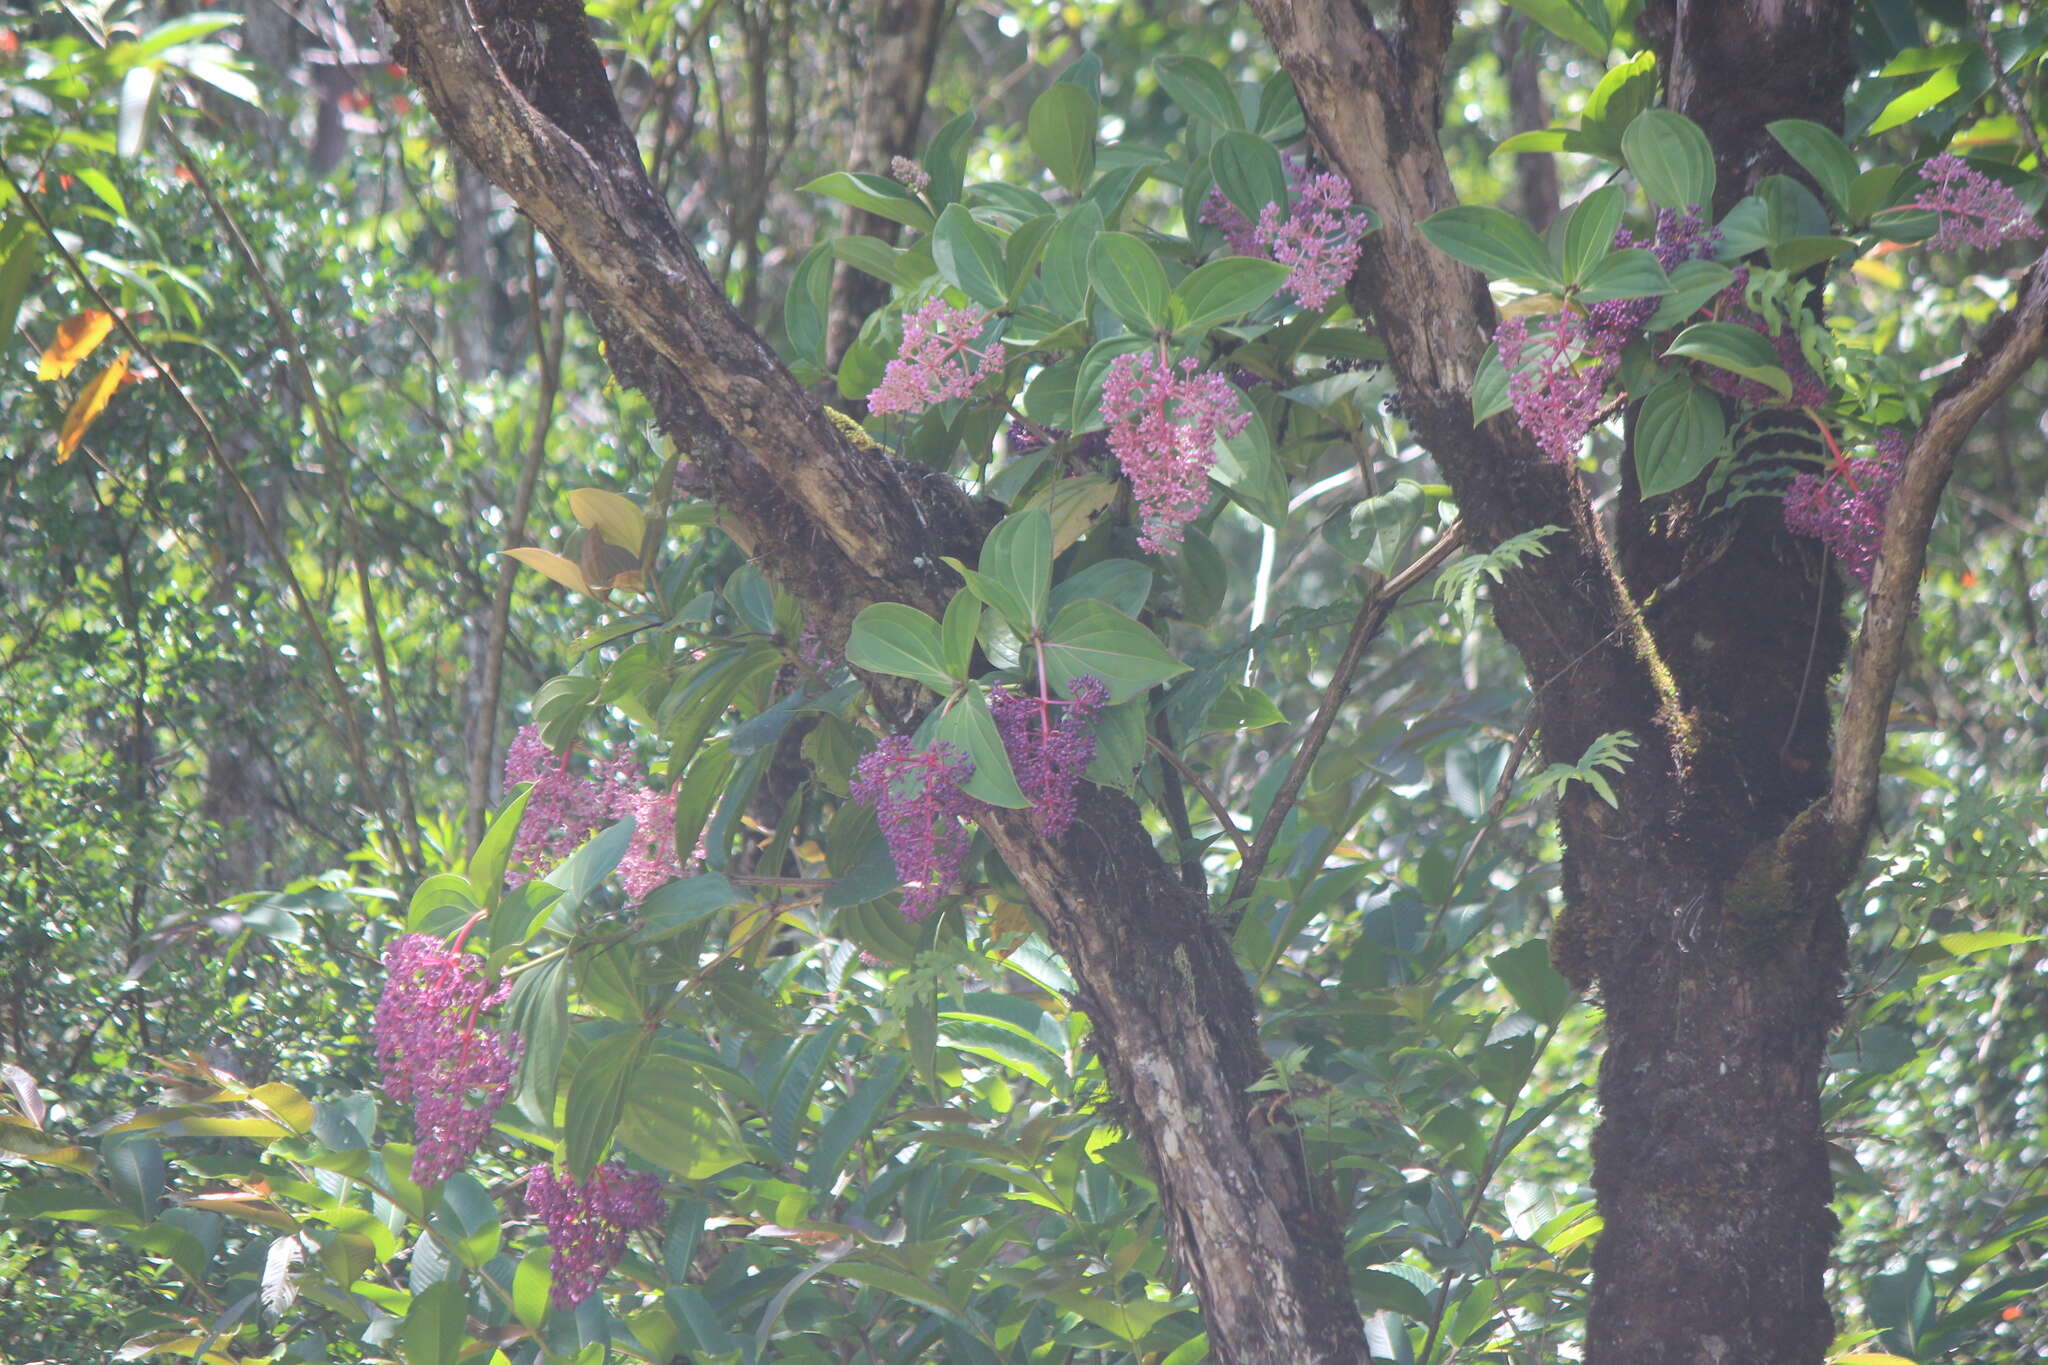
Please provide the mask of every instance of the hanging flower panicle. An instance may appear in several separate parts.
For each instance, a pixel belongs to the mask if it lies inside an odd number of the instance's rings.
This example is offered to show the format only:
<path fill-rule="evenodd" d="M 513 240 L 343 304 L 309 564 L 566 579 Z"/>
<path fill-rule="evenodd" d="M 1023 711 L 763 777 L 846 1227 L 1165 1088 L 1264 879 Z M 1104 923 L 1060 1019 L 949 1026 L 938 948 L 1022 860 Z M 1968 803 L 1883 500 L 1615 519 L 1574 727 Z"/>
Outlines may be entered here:
<path fill-rule="evenodd" d="M 1842 460 L 1824 474 L 1802 474 L 1794 479 L 1784 495 L 1784 521 L 1790 531 L 1820 539 L 1861 586 L 1869 587 L 1881 537 L 1886 506 L 1903 470 L 1907 442 L 1901 432 L 1888 428 L 1878 433 L 1871 456 Z"/>
<path fill-rule="evenodd" d="M 1291 268 L 1287 287 L 1303 307 L 1320 310 L 1339 293 L 1356 268 L 1370 217 L 1355 206 L 1350 186 L 1342 177 L 1329 173 L 1310 174 L 1300 158 L 1290 155 L 1284 158 L 1289 204 L 1268 203 L 1254 224 L 1216 187 L 1204 199 L 1198 220 L 1220 228 L 1233 254 L 1264 256 Z"/>
<path fill-rule="evenodd" d="M 996 726 L 1020 788 L 1033 805 L 1036 828 L 1049 840 L 1061 839 L 1076 813 L 1078 784 L 1096 753 L 1097 741 L 1094 723 L 1109 699 L 1107 686 L 1093 675 L 1082 675 L 1071 682 L 1072 699 L 1065 701 L 1003 687 L 991 692 L 990 703 Z"/>
<path fill-rule="evenodd" d="M 920 412 L 934 405 L 969 396 L 979 384 L 1002 370 L 1000 346 L 992 343 L 981 353 L 973 349 L 987 316 L 970 308 L 953 308 L 936 296 L 903 317 L 903 341 L 897 357 L 887 363 L 882 380 L 868 396 L 869 411 L 879 414 Z"/>
<path fill-rule="evenodd" d="M 1241 434 L 1251 418 L 1226 380 L 1218 374 L 1198 374 L 1197 362 L 1190 357 L 1175 368 L 1163 349 L 1120 356 L 1111 363 L 1105 379 L 1099 412 L 1109 425 L 1109 445 L 1131 487 L 1141 513 L 1139 544 L 1148 551 L 1161 553 L 1182 541 L 1184 526 L 1198 515 L 1206 499 L 1206 477 L 1213 463 L 1215 442 Z"/>
<path fill-rule="evenodd" d="M 1951 250 L 1966 246 L 1989 251 L 2011 240 L 2031 240 L 2043 233 L 2011 188 L 1969 167 L 1961 157 L 1946 152 L 1923 163 L 1919 172 L 1929 186 L 1907 206 L 1939 213 L 1941 224 L 1931 243 L 1937 250 Z"/>
<path fill-rule="evenodd" d="M 657 887 L 684 874 L 674 839 L 675 793 L 650 786 L 645 772 L 627 756 L 593 763 L 591 778 L 579 778 L 568 771 L 569 755 L 555 756 L 545 745 L 536 726 L 523 727 L 506 752 L 505 779 L 508 785 L 527 781 L 533 784 L 508 863 L 507 883 L 516 886 L 544 874 L 583 844 L 594 831 L 626 817 L 634 821 L 634 834 L 618 867 L 628 905 L 636 905 Z"/>
<path fill-rule="evenodd" d="M 972 844 L 964 822 L 977 816 L 981 805 L 962 788 L 973 772 L 973 763 L 959 747 L 942 741 L 916 750 L 907 736 L 884 736 L 876 748 L 857 763 L 849 789 L 853 797 L 873 807 L 903 888 L 901 912 L 912 920 L 923 920 L 953 888 Z"/>
<path fill-rule="evenodd" d="M 597 1288 L 623 1255 L 629 1234 L 658 1224 L 665 1209 L 661 1179 L 651 1174 L 634 1173 L 617 1161 L 600 1164 L 586 1183 L 548 1165 L 533 1167 L 526 1176 L 525 1202 L 544 1223 L 551 1253 L 551 1300 L 556 1308 L 575 1308 Z"/>
<path fill-rule="evenodd" d="M 387 979 L 373 1019 L 373 1041 L 385 1091 L 392 1099 L 413 1104 L 417 1139 L 411 1178 L 421 1185 L 436 1185 L 465 1164 L 489 1132 L 494 1114 L 510 1092 L 523 1046 L 518 1036 L 478 1026 L 478 1016 L 507 998 L 509 982 L 485 983 L 479 958 L 428 934 L 406 934 L 393 941 L 385 953 Z"/>

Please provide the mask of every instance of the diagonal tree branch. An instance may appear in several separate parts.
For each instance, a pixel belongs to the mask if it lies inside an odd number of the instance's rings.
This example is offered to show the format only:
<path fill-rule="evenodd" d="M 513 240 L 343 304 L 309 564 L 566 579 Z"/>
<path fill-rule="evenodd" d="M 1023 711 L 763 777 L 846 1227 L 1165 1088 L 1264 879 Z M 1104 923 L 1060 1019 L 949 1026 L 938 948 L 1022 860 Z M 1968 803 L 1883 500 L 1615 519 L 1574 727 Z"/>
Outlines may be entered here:
<path fill-rule="evenodd" d="M 1907 454 L 1904 473 L 1888 503 L 1882 541 L 1861 629 L 1851 657 L 1849 686 L 1840 717 L 1827 811 L 1845 853 L 1859 849 L 1876 810 L 1878 776 L 1892 699 L 1901 671 L 1934 516 L 1962 444 L 1982 414 L 2048 349 L 2048 252 L 2043 252 L 2022 280 L 2016 305 L 1993 322 L 1952 379 L 1941 389 Z"/>

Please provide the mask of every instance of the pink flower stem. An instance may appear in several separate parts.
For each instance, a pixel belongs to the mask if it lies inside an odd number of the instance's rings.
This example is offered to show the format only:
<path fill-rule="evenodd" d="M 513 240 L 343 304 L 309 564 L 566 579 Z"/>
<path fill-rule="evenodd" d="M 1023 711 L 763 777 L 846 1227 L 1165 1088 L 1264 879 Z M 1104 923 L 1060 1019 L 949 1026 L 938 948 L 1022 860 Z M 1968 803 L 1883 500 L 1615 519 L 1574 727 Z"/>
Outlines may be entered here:
<path fill-rule="evenodd" d="M 1802 409 L 1816 428 L 1831 454 L 1835 471 L 1840 474 L 1854 493 L 1862 492 L 1852 473 L 1847 459 L 1836 440 L 1830 428 L 1814 408 L 1808 407 Z"/>

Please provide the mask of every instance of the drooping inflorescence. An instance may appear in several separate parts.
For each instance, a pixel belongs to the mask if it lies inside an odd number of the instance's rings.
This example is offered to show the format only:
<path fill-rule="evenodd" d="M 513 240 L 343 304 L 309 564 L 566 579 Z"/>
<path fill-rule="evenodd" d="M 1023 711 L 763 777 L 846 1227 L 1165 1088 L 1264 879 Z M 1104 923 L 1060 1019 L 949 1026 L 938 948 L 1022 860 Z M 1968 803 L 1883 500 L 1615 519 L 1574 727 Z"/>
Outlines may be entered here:
<path fill-rule="evenodd" d="M 436 1184 L 462 1167 L 488 1134 L 494 1114 L 509 1093 L 523 1047 L 518 1036 L 479 1026 L 478 1015 L 506 999 L 510 983 L 485 984 L 481 959 L 428 934 L 406 934 L 394 941 L 385 952 L 387 979 L 374 1016 L 373 1041 L 385 1091 L 394 1100 L 414 1104 L 417 1140 L 411 1178 L 423 1185 Z"/>
<path fill-rule="evenodd" d="M 1215 442 L 1239 435 L 1251 418 L 1228 383 L 1221 375 L 1198 373 L 1198 363 L 1190 357 L 1175 368 L 1162 349 L 1120 356 L 1109 365 L 1099 409 L 1109 428 L 1109 445 L 1131 487 L 1141 513 L 1139 544 L 1148 551 L 1161 552 L 1183 540 L 1183 527 L 1198 515 L 1206 499 L 1206 477 L 1213 463 Z"/>
<path fill-rule="evenodd" d="M 901 913 L 916 921 L 928 915 L 955 884 L 973 839 L 963 823 L 976 817 L 980 805 L 962 789 L 973 772 L 973 763 L 963 751 L 943 741 L 915 750 L 907 736 L 890 735 L 857 764 L 849 789 L 853 797 L 873 807 L 903 888 Z"/>
<path fill-rule="evenodd" d="M 1919 172 L 1929 186 L 1907 206 L 1933 211 L 1940 215 L 1940 225 L 1931 243 L 1936 249 L 1948 250 L 1966 246 L 1988 251 L 2012 240 L 2026 240 L 2040 236 L 2042 231 L 2010 188 L 1971 168 L 1961 157 L 1949 152 L 1924 161 Z"/>
<path fill-rule="evenodd" d="M 996 689 L 989 698 L 996 726 L 1021 790 L 1033 803 L 1036 827 L 1048 840 L 1061 838 L 1075 815 L 1077 786 L 1095 754 L 1097 743 L 1094 722 L 1108 701 L 1108 688 L 1096 677 L 1084 675 L 1072 680 L 1072 699 L 1063 701 L 1007 688 Z"/>
<path fill-rule="evenodd" d="M 974 348 L 987 317 L 970 308 L 954 308 L 937 296 L 903 316 L 903 341 L 897 357 L 888 362 L 881 381 L 868 396 L 869 411 L 879 414 L 920 412 L 939 403 L 967 397 L 983 381 L 1002 370 L 1001 345 L 992 343 L 978 353 Z"/>
<path fill-rule="evenodd" d="M 1869 588 L 1889 498 L 1903 470 L 1907 442 L 1900 432 L 1888 428 L 1878 433 L 1871 456 L 1843 460 L 1823 474 L 1803 474 L 1793 479 L 1784 496 L 1784 520 L 1789 530 L 1822 540 L 1855 580 Z"/>
<path fill-rule="evenodd" d="M 590 1295 L 623 1256 L 628 1234 L 656 1225 L 664 1210 L 662 1181 L 652 1174 L 634 1173 L 617 1161 L 600 1164 L 585 1183 L 549 1165 L 536 1166 L 528 1173 L 524 1197 L 529 1208 L 543 1221 L 551 1253 L 551 1301 L 557 1308 L 573 1308 Z"/>
<path fill-rule="evenodd" d="M 536 726 L 523 727 L 506 751 L 506 784 L 533 783 L 508 862 L 507 882 L 515 886 L 543 875 L 583 844 L 594 831 L 615 820 L 632 818 L 635 832 L 618 867 L 629 905 L 638 904 L 650 891 L 684 873 L 674 840 L 675 798 L 673 792 L 649 786 L 645 772 L 627 756 L 594 762 L 589 779 L 570 773 L 568 755 L 555 756 L 545 745 Z"/>
<path fill-rule="evenodd" d="M 1199 220 L 1219 228 L 1235 255 L 1262 255 L 1291 268 L 1286 287 L 1303 307 L 1321 310 L 1343 287 L 1357 266 L 1363 237 L 1370 224 L 1369 216 L 1355 206 L 1350 186 L 1342 177 L 1329 173 L 1310 174 L 1299 157 L 1285 157 L 1289 204 L 1269 203 L 1262 208 L 1257 222 L 1252 222 L 1217 188 L 1204 199 Z"/>

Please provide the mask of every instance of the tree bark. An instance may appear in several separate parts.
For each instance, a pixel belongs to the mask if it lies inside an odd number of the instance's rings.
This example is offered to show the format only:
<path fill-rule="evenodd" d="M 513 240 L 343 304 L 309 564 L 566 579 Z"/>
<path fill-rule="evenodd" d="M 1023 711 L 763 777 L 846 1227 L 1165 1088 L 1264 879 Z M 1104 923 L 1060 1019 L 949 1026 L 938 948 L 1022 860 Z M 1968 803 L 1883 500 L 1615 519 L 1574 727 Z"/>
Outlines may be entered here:
<path fill-rule="evenodd" d="M 867 603 L 889 599 L 939 612 L 956 585 L 941 556 L 972 558 L 995 512 L 973 504 L 950 478 L 849 443 L 718 292 L 646 177 L 576 0 L 512 0 L 505 21 L 538 26 L 547 42 L 536 68 L 508 69 L 493 53 L 494 35 L 461 0 L 384 0 L 404 61 L 448 135 L 544 232 L 603 340 L 616 374 L 648 395 L 663 429 L 681 445 L 753 560 L 804 601 L 828 648 L 841 647 L 853 615 Z M 1250 1365 L 1365 1362 L 1370 1358 L 1342 1259 L 1340 1221 L 1321 1197 L 1281 1113 L 1254 1112 L 1245 1089 L 1265 1071 L 1249 987 L 1204 902 L 1163 863 L 1130 800 L 1084 785 L 1083 812 L 1058 846 L 1047 843 L 1021 814 L 1002 812 L 985 825 L 1007 864 L 1031 892 L 1055 946 L 1073 970 L 1115 1093 L 1156 1176 L 1172 1244 L 1201 1297 L 1213 1360 Z M 902 709 L 903 692 L 875 679 L 878 702 Z"/>
<path fill-rule="evenodd" d="M 1835 1225 L 1820 1117 L 1820 1059 L 1837 1012 L 1845 930 L 1836 905 L 1869 827 L 1882 720 L 1863 722 L 1857 757 L 1831 755 L 1826 687 L 1847 646 L 1834 571 L 1759 498 L 1713 520 L 1695 513 L 1686 494 L 1643 502 L 1625 477 L 1611 545 L 1575 472 L 1547 464 L 1506 416 L 1472 428 L 1469 381 L 1495 320 L 1481 279 L 1426 245 L 1415 224 L 1455 201 L 1436 136 L 1450 5 L 1406 0 L 1400 32 L 1381 31 L 1363 5 L 1255 0 L 1254 6 L 1299 90 L 1312 134 L 1382 220 L 1351 286 L 1352 302 L 1385 336 L 1412 423 L 1452 484 L 1469 529 L 1481 546 L 1545 525 L 1566 528 L 1550 555 L 1510 574 L 1495 597 L 1496 621 L 1529 670 L 1546 755 L 1571 762 L 1597 734 L 1626 729 L 1644 743 L 1623 777 L 1617 811 L 1573 785 L 1561 800 L 1567 906 L 1552 944 L 1560 968 L 1605 1004 L 1607 1035 L 1593 1176 L 1605 1227 L 1596 1249 L 1586 1360 L 1597 1365 L 1812 1365 L 1825 1355 L 1834 1329 L 1822 1282 Z M 1771 172 L 1799 173 L 1765 129 L 1771 119 L 1801 116 L 1839 128 L 1849 60 L 1847 4 L 1834 0 L 1715 6 L 1652 3 L 1643 26 L 1661 47 L 1672 105 L 1707 131 L 1718 168 L 1721 210 Z M 2048 270 L 2037 266 L 2018 310 L 1993 328 L 1910 451 L 1907 483 L 1932 488 L 1913 510 L 1894 504 L 1871 612 L 1851 691 L 1849 713 L 1883 716 L 1940 483 L 1973 414 L 2039 353 Z"/>

